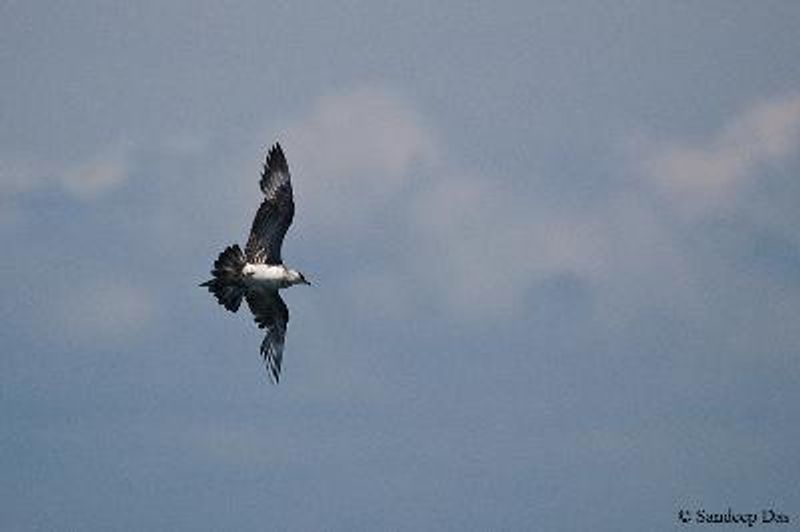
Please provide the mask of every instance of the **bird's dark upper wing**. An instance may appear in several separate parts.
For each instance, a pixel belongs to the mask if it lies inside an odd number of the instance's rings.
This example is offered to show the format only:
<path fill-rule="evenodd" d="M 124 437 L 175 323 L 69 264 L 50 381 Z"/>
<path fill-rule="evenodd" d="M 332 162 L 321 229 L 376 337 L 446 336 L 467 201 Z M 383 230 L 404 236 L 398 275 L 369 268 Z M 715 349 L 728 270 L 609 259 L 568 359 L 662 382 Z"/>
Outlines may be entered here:
<path fill-rule="evenodd" d="M 260 351 L 264 359 L 270 377 L 277 383 L 280 375 L 287 324 L 289 319 L 288 309 L 278 292 L 274 291 L 253 292 L 246 294 L 246 300 L 258 326 L 266 330 L 266 334 L 261 346 Z"/>
<path fill-rule="evenodd" d="M 294 202 L 289 170 L 285 157 L 280 146 L 277 142 L 269 151 L 264 166 L 260 182 L 260 187 L 265 197 L 255 216 L 245 251 L 247 261 L 251 263 L 282 264 L 281 248 L 284 237 L 292 221 L 294 213 Z"/>

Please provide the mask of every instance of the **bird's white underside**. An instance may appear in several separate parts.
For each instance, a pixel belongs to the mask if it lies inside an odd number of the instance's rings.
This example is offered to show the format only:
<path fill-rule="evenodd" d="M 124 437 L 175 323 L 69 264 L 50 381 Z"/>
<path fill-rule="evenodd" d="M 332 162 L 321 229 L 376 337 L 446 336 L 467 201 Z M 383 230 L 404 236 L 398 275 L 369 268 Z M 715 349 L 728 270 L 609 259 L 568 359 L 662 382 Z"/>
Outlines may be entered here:
<path fill-rule="evenodd" d="M 287 287 L 299 283 L 299 274 L 293 270 L 287 268 L 283 265 L 278 265 L 256 264 L 247 263 L 242 269 L 245 285 L 253 289 L 269 289 L 273 290 Z"/>

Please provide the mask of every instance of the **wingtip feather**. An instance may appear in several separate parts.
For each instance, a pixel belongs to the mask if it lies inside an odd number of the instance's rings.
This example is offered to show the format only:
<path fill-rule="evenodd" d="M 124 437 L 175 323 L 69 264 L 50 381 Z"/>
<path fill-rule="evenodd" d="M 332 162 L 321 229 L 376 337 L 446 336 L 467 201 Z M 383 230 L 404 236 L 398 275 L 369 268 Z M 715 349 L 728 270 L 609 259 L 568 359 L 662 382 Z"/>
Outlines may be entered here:
<path fill-rule="evenodd" d="M 269 150 L 264 166 L 264 171 L 288 171 L 288 164 L 282 148 L 279 142 L 276 142 Z"/>

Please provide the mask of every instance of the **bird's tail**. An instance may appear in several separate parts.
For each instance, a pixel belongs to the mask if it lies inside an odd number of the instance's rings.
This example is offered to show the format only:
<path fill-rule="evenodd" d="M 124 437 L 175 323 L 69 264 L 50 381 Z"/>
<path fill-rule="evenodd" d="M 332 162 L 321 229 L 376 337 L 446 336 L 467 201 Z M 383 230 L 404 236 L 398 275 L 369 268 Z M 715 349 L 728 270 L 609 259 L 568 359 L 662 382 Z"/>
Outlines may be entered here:
<path fill-rule="evenodd" d="M 234 244 L 223 251 L 216 260 L 212 271 L 213 279 L 199 285 L 207 288 L 226 309 L 232 312 L 237 312 L 245 292 L 245 288 L 242 279 L 242 270 L 246 263 L 245 256 L 238 244 Z"/>

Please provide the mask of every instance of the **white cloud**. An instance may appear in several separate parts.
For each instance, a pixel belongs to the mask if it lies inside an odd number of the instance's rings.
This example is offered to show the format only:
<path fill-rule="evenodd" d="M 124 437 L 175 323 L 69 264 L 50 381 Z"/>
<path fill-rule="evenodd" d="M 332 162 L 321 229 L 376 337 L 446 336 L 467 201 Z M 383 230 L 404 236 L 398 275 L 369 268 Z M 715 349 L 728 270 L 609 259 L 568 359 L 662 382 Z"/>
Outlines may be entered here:
<path fill-rule="evenodd" d="M 504 180 L 465 171 L 449 161 L 435 133 L 421 115 L 408 101 L 388 89 L 370 86 L 322 98 L 307 116 L 288 126 L 287 140 L 300 214 L 308 231 L 352 243 L 350 235 L 367 233 L 374 227 L 399 226 L 381 233 L 387 247 L 408 250 L 392 263 L 355 264 L 353 285 L 360 300 L 353 308 L 364 310 L 371 303 L 399 307 L 415 304 L 414 291 L 421 291 L 465 315 L 481 315 L 512 311 L 526 287 L 537 280 L 564 270 L 591 274 L 601 259 L 603 240 L 597 236 L 598 228 L 591 219 L 572 219 L 543 204 L 534 207 L 508 190 L 497 189 L 496 184 Z"/>
<path fill-rule="evenodd" d="M 0 191 L 13 208 L 13 198 L 47 189 L 60 191 L 80 200 L 92 200 L 120 185 L 129 177 L 128 148 L 118 145 L 100 151 L 89 159 L 68 164 L 63 164 L 42 158 L 20 157 L 6 154 L 0 158 Z"/>
<path fill-rule="evenodd" d="M 385 207 L 387 202 L 415 177 L 412 172 L 415 164 L 432 166 L 438 158 L 438 141 L 420 113 L 402 97 L 388 89 L 371 85 L 323 97 L 316 104 L 310 114 L 287 126 L 284 145 L 288 146 L 293 172 L 303 178 L 296 180 L 295 187 L 303 202 L 303 217 L 318 229 L 340 231 L 365 221 L 365 217 Z"/>
<path fill-rule="evenodd" d="M 795 94 L 787 97 L 760 102 L 733 119 L 711 138 L 704 142 L 693 144 L 682 141 L 654 143 L 644 149 L 646 153 L 641 168 L 681 211 L 693 214 L 703 212 L 711 208 L 724 207 L 734 202 L 741 187 L 746 181 L 755 177 L 755 172 L 760 166 L 778 162 L 796 152 L 800 146 L 800 95 Z"/>
<path fill-rule="evenodd" d="M 593 276 L 598 265 L 603 259 L 603 238 L 599 238 L 598 227 L 591 218 L 562 214 L 542 203 L 533 204 L 495 186 L 498 181 L 495 177 L 469 176 L 463 172 L 451 172 L 447 176 L 430 183 L 419 192 L 412 205 L 410 220 L 415 230 L 416 249 L 424 249 L 425 259 L 411 264 L 424 279 L 428 270 L 432 290 L 445 288 L 445 296 L 453 306 L 469 314 L 475 314 L 513 311 L 528 287 L 547 276 L 566 271 Z"/>
<path fill-rule="evenodd" d="M 657 210 L 664 193 L 678 209 L 716 206 L 751 178 L 760 165 L 776 162 L 792 154 L 800 138 L 800 96 L 759 104 L 735 119 L 699 147 L 679 142 L 646 145 L 644 161 L 635 165 L 656 187 L 633 180 L 582 209 L 565 208 L 555 199 L 501 187 L 508 180 L 501 176 L 479 174 L 456 162 L 417 108 L 393 91 L 373 85 L 321 98 L 307 115 L 287 125 L 282 140 L 289 154 L 298 202 L 298 224 L 309 238 L 339 242 L 339 247 L 367 246 L 352 265 L 344 296 L 352 298 L 350 309 L 359 314 L 383 314 L 399 320 L 429 304 L 441 305 L 454 315 L 474 319 L 508 317 L 528 305 L 528 289 L 551 277 L 569 272 L 590 284 L 607 309 L 621 319 L 633 318 L 643 303 L 701 313 L 705 305 L 697 294 L 698 274 L 672 220 Z"/>
<path fill-rule="evenodd" d="M 65 190 L 76 197 L 85 200 L 93 199 L 119 185 L 127 179 L 128 167 L 124 157 L 118 154 L 112 154 L 98 157 L 69 169 L 60 175 L 60 181 Z"/>

